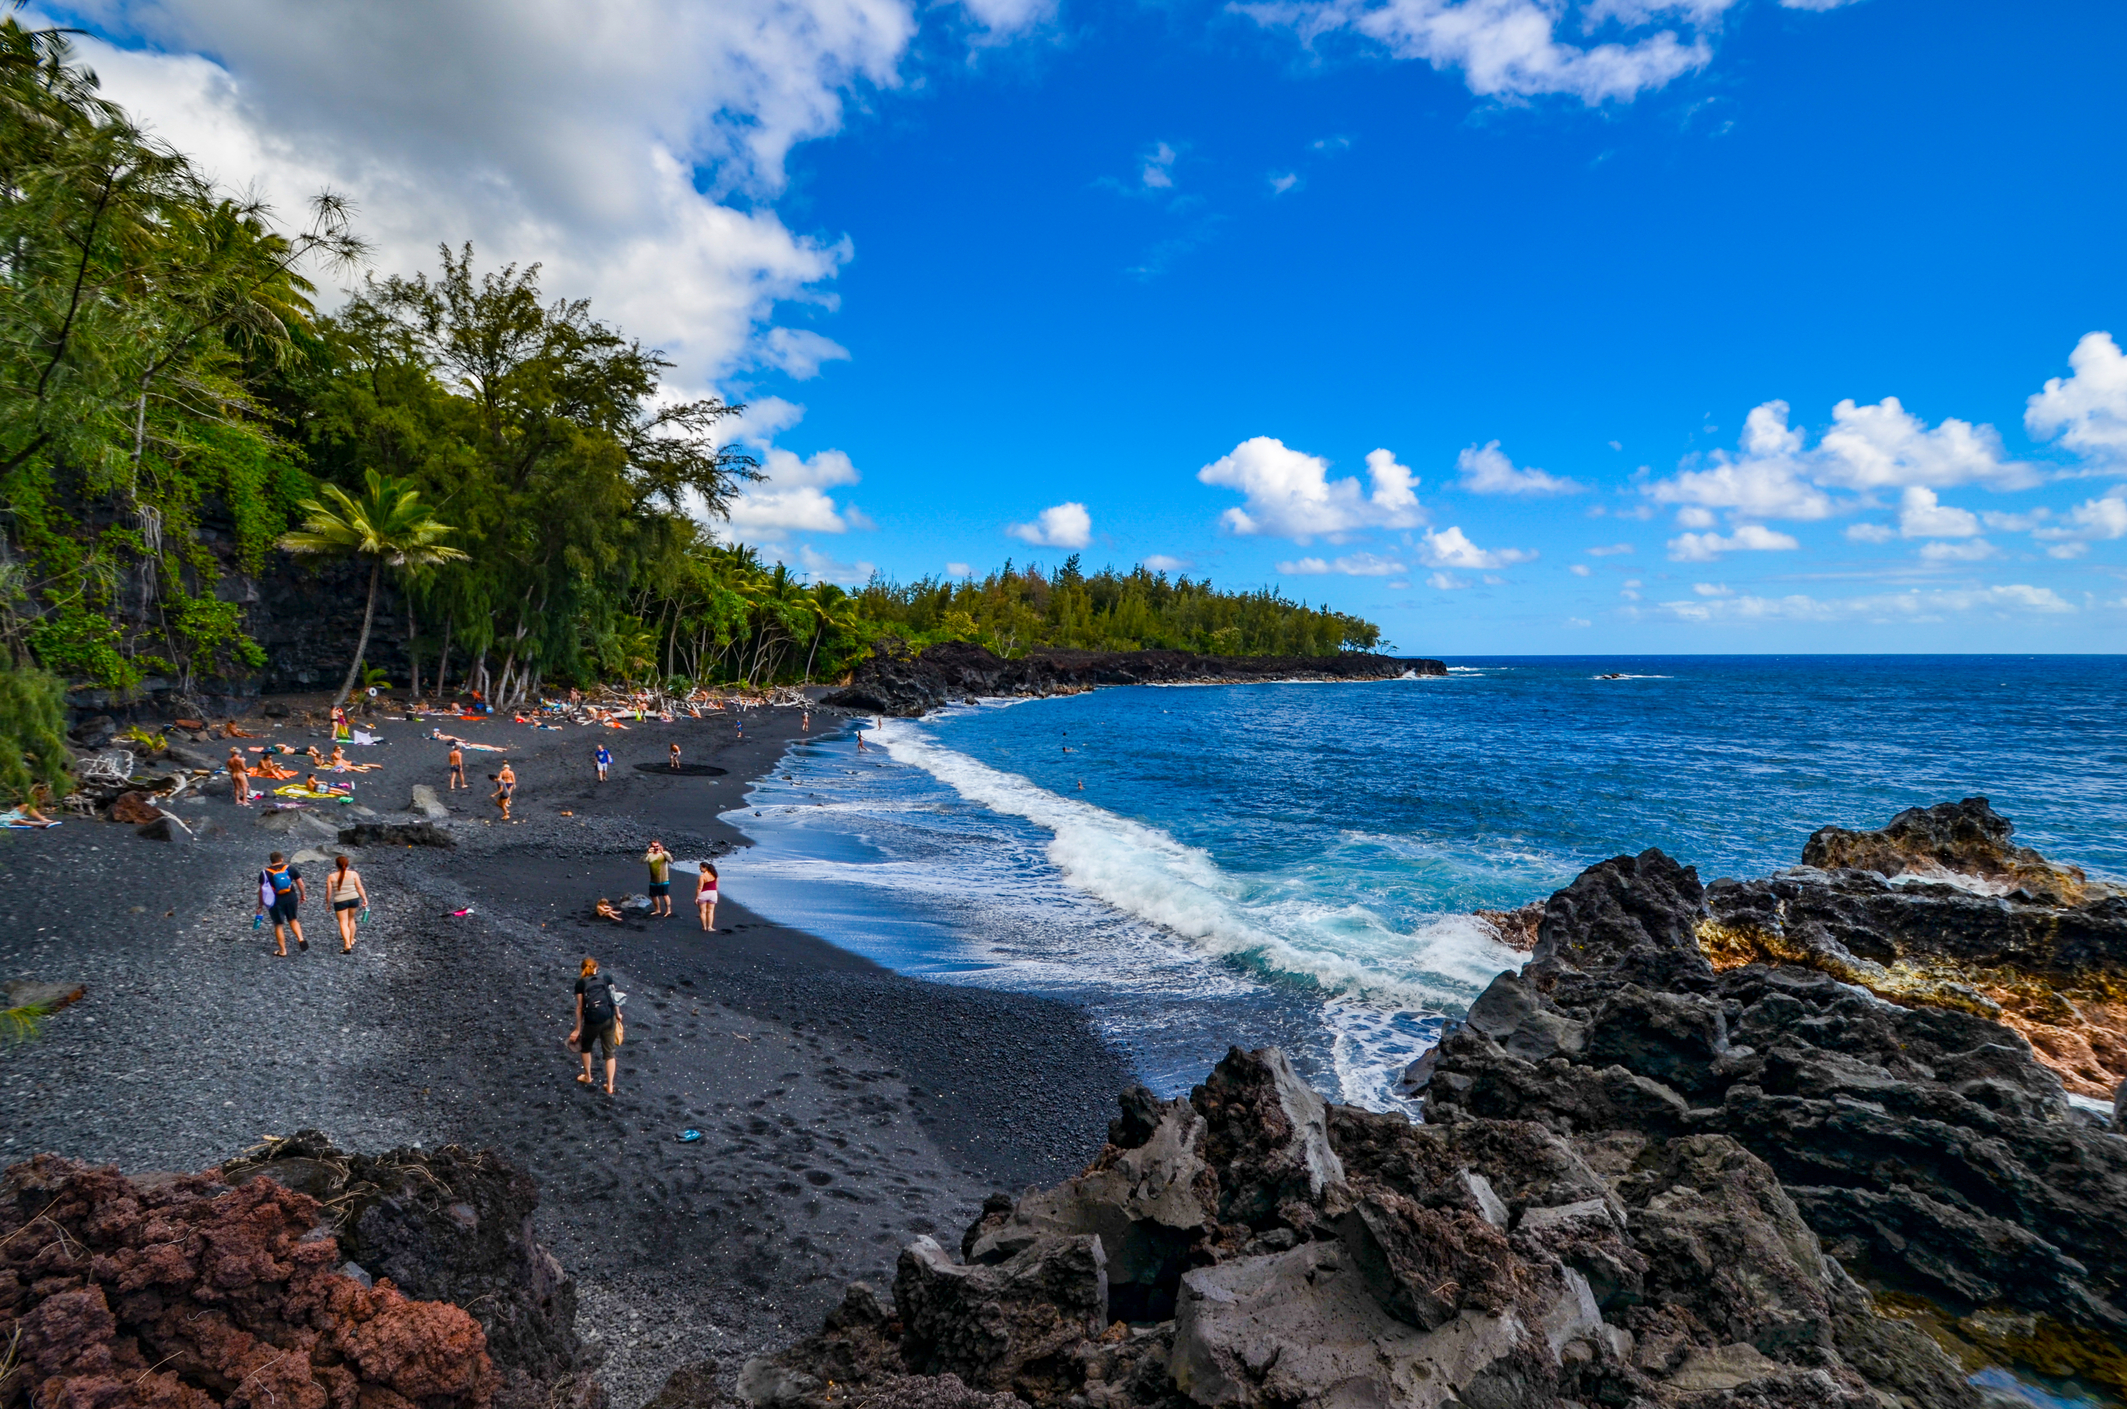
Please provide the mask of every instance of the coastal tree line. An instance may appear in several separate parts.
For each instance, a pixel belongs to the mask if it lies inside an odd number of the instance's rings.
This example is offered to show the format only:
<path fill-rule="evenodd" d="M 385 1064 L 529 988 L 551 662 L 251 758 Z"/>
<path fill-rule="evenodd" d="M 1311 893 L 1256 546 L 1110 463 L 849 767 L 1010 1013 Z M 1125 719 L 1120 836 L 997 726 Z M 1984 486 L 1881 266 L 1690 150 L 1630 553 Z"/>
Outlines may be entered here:
<path fill-rule="evenodd" d="M 549 297 L 534 266 L 481 270 L 470 246 L 442 249 L 435 273 L 377 276 L 344 202 L 323 194 L 285 226 L 263 204 L 218 190 L 190 160 L 137 127 L 70 53 L 64 32 L 0 18 L 0 618 L 0 669 L 124 692 L 160 676 L 184 694 L 213 691 L 263 666 L 234 582 L 316 570 L 307 560 L 350 560 L 367 605 L 363 643 L 380 600 L 405 615 L 407 688 L 479 688 L 505 704 L 556 686 L 602 681 L 771 683 L 835 677 L 886 634 L 911 644 L 967 639 L 1009 655 L 1042 645 L 1314 654 L 1378 641 L 1371 624 L 1263 592 L 1225 592 L 1188 577 L 1010 566 L 979 579 L 811 585 L 707 527 L 758 467 L 734 439 L 745 408 L 714 397 L 673 400 L 660 354 L 595 317 L 586 301 Z M 49 729 L 1 722 L 0 790 L 12 790 L 24 740 Z M 0 689 L 0 716 L 11 716 L 59 694 L 47 683 Z M 311 274 L 351 285 L 337 311 L 320 314 Z"/>

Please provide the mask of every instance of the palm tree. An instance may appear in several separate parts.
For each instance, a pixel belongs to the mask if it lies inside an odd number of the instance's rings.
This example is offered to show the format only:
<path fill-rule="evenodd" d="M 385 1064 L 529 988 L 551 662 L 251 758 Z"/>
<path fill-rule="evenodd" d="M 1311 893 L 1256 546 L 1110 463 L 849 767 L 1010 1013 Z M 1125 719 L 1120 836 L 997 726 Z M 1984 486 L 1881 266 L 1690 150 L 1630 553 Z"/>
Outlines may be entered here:
<path fill-rule="evenodd" d="M 345 702 L 354 687 L 370 636 L 382 567 L 423 568 L 468 557 L 463 551 L 439 542 L 453 528 L 434 519 L 426 505 L 419 504 L 419 491 L 373 469 L 366 473 L 366 494 L 358 501 L 333 484 L 322 487 L 329 504 L 307 499 L 298 506 L 307 514 L 303 528 L 284 535 L 279 545 L 292 552 L 370 559 L 372 568 L 361 635 L 348 674 L 332 704 L 335 709 Z"/>
<path fill-rule="evenodd" d="M 815 629 L 805 668 L 805 684 L 809 685 L 813 665 L 822 636 L 831 629 L 839 634 L 855 630 L 858 621 L 857 604 L 849 594 L 835 584 L 822 582 L 811 587 L 806 604 L 815 618 Z"/>

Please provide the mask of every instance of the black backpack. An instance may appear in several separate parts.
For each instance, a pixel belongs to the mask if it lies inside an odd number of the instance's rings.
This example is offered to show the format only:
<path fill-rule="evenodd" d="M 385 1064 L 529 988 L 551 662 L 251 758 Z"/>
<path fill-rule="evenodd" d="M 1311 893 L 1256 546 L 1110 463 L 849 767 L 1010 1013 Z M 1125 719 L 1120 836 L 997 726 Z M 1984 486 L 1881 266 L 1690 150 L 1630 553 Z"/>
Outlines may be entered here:
<path fill-rule="evenodd" d="M 583 1018 L 585 1026 L 594 1030 L 612 1023 L 617 1014 L 611 979 L 601 974 L 586 979 L 583 997 Z"/>

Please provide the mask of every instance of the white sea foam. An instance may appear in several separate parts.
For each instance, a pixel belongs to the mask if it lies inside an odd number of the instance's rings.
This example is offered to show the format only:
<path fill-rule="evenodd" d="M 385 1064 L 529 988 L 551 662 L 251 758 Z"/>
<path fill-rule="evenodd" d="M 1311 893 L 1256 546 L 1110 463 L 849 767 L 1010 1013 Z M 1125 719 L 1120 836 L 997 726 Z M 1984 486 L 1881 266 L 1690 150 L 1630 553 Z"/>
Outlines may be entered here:
<path fill-rule="evenodd" d="M 1309 903 L 1284 893 L 1257 894 L 1220 869 L 1208 854 L 1157 829 L 1046 789 L 941 745 L 918 725 L 889 720 L 874 734 L 896 760 L 919 766 L 975 804 L 1032 822 L 1050 834 L 1047 857 L 1069 884 L 1183 939 L 1205 954 L 1317 985 L 1330 993 L 1385 1008 L 1457 1009 L 1492 976 L 1520 961 L 1469 916 L 1442 916 L 1405 934 L 1362 905 Z"/>

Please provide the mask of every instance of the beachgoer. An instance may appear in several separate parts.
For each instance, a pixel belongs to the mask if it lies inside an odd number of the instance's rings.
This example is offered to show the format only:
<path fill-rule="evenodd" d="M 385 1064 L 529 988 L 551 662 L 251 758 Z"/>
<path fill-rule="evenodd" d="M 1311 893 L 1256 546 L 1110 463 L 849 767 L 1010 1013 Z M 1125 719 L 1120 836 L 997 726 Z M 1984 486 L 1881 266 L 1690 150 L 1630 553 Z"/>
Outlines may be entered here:
<path fill-rule="evenodd" d="M 339 855 L 334 858 L 335 870 L 327 875 L 326 886 L 328 896 L 343 943 L 342 953 L 351 953 L 355 943 L 358 911 L 366 911 L 369 903 L 365 886 L 359 873 L 351 868 L 347 856 Z"/>
<path fill-rule="evenodd" d="M 449 791 L 463 787 L 469 788 L 464 775 L 464 756 L 462 748 L 457 742 L 453 742 L 448 757 L 448 764 L 450 772 Z"/>
<path fill-rule="evenodd" d="M 248 805 L 250 792 L 247 766 L 239 749 L 233 746 L 230 752 L 227 767 L 232 783 L 234 801 L 239 805 Z"/>
<path fill-rule="evenodd" d="M 597 959 L 587 956 L 582 962 L 575 988 L 575 1026 L 567 1039 L 580 1052 L 583 1070 L 576 1080 L 585 1085 L 593 1085 L 592 1064 L 594 1050 L 602 1048 L 605 1062 L 605 1091 L 610 1096 L 614 1092 L 618 1049 L 622 1039 L 620 1011 L 610 979 L 600 973 Z"/>
<path fill-rule="evenodd" d="M 595 912 L 601 917 L 606 918 L 616 923 L 624 922 L 624 917 L 607 897 L 600 897 L 595 906 Z"/>
<path fill-rule="evenodd" d="M 860 729 L 856 731 L 856 746 L 859 753 L 866 751 L 866 747 L 863 735 L 863 731 Z"/>
<path fill-rule="evenodd" d="M 809 710 L 801 713 L 801 733 L 809 733 Z"/>
<path fill-rule="evenodd" d="M 681 745 L 675 741 L 669 745 L 669 767 L 673 770 L 678 770 L 681 766 Z"/>
<path fill-rule="evenodd" d="M 652 917 L 669 918 L 672 913 L 670 895 L 670 867 L 674 857 L 663 846 L 661 841 L 653 839 L 643 859 L 649 870 L 649 894 Z"/>
<path fill-rule="evenodd" d="M 308 896 L 301 874 L 286 863 L 281 852 L 270 853 L 268 867 L 260 873 L 260 913 L 270 915 L 273 924 L 278 957 L 287 957 L 286 932 L 292 928 L 300 950 L 307 951 L 307 943 L 298 916 L 298 904 Z"/>
<path fill-rule="evenodd" d="M 502 821 L 511 821 L 511 804 L 517 780 L 513 770 L 506 760 L 495 778 L 497 789 L 493 799 L 499 804 Z"/>
<path fill-rule="evenodd" d="M 330 765 L 336 769 L 347 764 L 348 760 L 342 745 L 336 743 L 329 760 Z"/>
<path fill-rule="evenodd" d="M 612 759 L 609 749 L 601 742 L 597 748 L 594 756 L 598 779 L 601 783 L 608 780 L 608 772 Z"/>
<path fill-rule="evenodd" d="M 703 929 L 706 933 L 714 930 L 714 916 L 718 898 L 718 872 L 710 861 L 705 859 L 701 862 L 697 886 L 696 901 Z"/>

